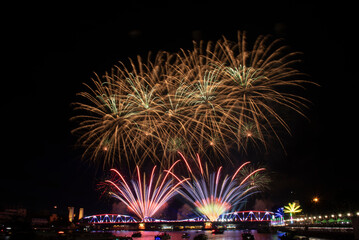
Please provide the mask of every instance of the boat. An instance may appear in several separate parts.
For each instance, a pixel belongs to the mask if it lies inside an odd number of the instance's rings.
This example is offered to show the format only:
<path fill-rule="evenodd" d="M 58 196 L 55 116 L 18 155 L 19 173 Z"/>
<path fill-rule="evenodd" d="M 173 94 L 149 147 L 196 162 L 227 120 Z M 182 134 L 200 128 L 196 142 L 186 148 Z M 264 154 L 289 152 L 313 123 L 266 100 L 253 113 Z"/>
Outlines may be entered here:
<path fill-rule="evenodd" d="M 305 236 L 295 236 L 295 238 L 293 239 L 298 240 L 309 240 L 309 237 Z"/>
<path fill-rule="evenodd" d="M 301 236 L 295 235 L 294 234 L 289 232 L 290 233 L 286 233 L 281 236 L 277 236 L 280 238 L 278 239 L 285 240 L 308 240 L 309 238 L 305 236 Z"/>
<path fill-rule="evenodd" d="M 212 232 L 212 234 L 223 234 L 224 233 L 224 229 L 213 229 Z"/>
<path fill-rule="evenodd" d="M 141 232 L 136 232 L 132 234 L 132 238 L 142 237 L 140 236 L 142 236 Z"/>
<path fill-rule="evenodd" d="M 116 237 L 116 239 L 123 240 L 132 240 L 132 237 L 128 236 L 118 236 L 120 237 Z"/>
<path fill-rule="evenodd" d="M 190 234 L 188 233 L 183 233 L 182 236 L 182 238 L 190 238 Z"/>
<path fill-rule="evenodd" d="M 207 240 L 208 238 L 206 234 L 201 233 L 201 234 L 196 235 L 193 239 L 194 240 Z"/>
<path fill-rule="evenodd" d="M 280 239 L 283 240 L 292 240 L 294 238 L 294 234 L 291 232 L 286 232 L 281 235 L 277 237 Z"/>
<path fill-rule="evenodd" d="M 255 239 L 253 234 L 252 234 L 248 231 L 246 231 L 242 233 L 242 239 L 245 240 L 254 240 Z"/>
<path fill-rule="evenodd" d="M 171 236 L 170 235 L 166 233 L 161 233 L 163 234 L 159 234 L 155 236 L 155 240 L 167 240 L 171 238 Z"/>

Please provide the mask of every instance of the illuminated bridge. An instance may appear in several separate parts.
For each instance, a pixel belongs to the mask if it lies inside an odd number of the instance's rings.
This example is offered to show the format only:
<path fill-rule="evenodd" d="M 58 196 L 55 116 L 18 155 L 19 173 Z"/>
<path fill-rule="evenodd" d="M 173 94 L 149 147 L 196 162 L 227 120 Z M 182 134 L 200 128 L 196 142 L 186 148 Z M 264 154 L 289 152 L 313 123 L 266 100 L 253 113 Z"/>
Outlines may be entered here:
<path fill-rule="evenodd" d="M 268 226 L 274 213 L 269 211 L 238 211 L 221 215 L 216 222 L 210 222 L 206 219 L 202 217 L 180 220 L 165 220 L 161 219 L 147 218 L 142 221 L 139 221 L 129 215 L 111 214 L 99 214 L 85 217 L 82 221 L 83 224 L 99 228 L 103 226 L 126 229 L 149 229 L 153 230 L 166 229 L 202 229 L 211 228 L 217 226 L 222 226 L 234 228 L 238 228 L 242 227 L 244 228 L 260 226 Z"/>

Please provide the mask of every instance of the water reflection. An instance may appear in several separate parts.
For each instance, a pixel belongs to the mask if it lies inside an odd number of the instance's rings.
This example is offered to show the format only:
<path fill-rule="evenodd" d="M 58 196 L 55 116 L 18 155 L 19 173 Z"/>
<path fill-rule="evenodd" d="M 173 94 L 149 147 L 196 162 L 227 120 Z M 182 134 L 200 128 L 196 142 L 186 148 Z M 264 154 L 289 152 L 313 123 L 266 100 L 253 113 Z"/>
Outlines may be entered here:
<path fill-rule="evenodd" d="M 171 240 L 192 240 L 197 235 L 203 233 L 207 235 L 209 240 L 241 240 L 242 236 L 243 230 L 228 230 L 221 234 L 214 234 L 210 231 L 188 230 L 190 231 L 172 231 L 166 232 L 171 235 Z M 251 234 L 253 234 L 256 240 L 280 240 L 279 236 L 280 236 L 284 233 L 259 233 L 255 230 L 250 230 Z M 141 231 L 142 235 L 140 238 L 133 238 L 133 240 L 154 240 L 155 236 L 164 232 L 157 231 Z M 135 231 L 113 231 L 112 234 L 117 237 L 124 236 L 131 236 Z M 182 238 L 182 234 L 186 232 L 190 234 L 190 238 L 185 238 L 187 239 Z M 309 238 L 309 240 L 325 240 L 327 239 L 321 238 Z"/>
<path fill-rule="evenodd" d="M 214 234 L 213 235 L 211 231 L 204 231 L 192 230 L 188 231 L 185 231 L 190 234 L 190 238 L 187 239 L 192 240 L 197 235 L 201 233 L 205 233 L 208 237 L 208 240 L 235 240 L 242 239 L 242 235 L 243 231 L 241 230 L 234 230 L 226 231 L 222 234 Z M 279 239 L 277 234 L 265 233 L 258 233 L 254 230 L 250 231 L 254 236 L 256 240 L 275 240 Z M 138 238 L 132 238 L 135 240 L 135 239 L 142 240 L 154 240 L 154 237 L 163 232 L 153 231 L 142 231 L 142 237 Z M 171 235 L 171 240 L 183 240 L 181 235 L 185 232 L 183 231 L 175 231 L 171 232 L 167 232 Z M 130 236 L 135 232 L 133 231 L 113 231 L 113 235 L 117 237 L 122 236 Z"/>

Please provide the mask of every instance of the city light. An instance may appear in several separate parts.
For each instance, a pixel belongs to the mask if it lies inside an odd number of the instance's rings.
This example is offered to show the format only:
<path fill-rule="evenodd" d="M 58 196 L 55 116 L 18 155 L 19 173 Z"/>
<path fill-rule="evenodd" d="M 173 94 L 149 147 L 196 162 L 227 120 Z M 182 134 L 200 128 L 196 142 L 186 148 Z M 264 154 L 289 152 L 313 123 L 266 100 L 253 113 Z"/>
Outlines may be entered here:
<path fill-rule="evenodd" d="M 292 202 L 294 203 L 289 203 L 287 207 L 286 205 L 284 208 L 284 213 L 288 213 L 290 214 L 290 218 L 292 224 L 293 222 L 293 215 L 294 213 L 298 213 L 302 211 L 302 209 L 300 209 L 300 205 L 297 205 L 296 202 Z"/>

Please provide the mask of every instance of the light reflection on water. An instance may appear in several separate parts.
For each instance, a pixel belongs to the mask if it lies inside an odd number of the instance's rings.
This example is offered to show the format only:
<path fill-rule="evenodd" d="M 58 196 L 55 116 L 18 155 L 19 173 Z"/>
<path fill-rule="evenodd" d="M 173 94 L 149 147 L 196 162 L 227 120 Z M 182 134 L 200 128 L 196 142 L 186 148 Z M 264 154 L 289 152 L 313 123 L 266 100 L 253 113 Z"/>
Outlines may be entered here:
<path fill-rule="evenodd" d="M 190 238 L 188 240 L 193 240 L 194 237 L 202 232 L 208 236 L 208 240 L 241 240 L 242 236 L 243 230 L 228 230 L 221 234 L 214 234 L 210 231 L 189 230 L 187 231 L 172 231 L 166 232 L 171 236 L 171 240 L 186 240 L 182 238 L 182 234 L 186 232 L 190 234 Z M 259 233 L 255 230 L 250 231 L 254 236 L 256 240 L 278 240 L 281 238 L 277 237 L 283 234 L 281 233 Z M 143 237 L 137 238 L 133 238 L 133 240 L 153 240 L 156 235 L 163 233 L 158 231 L 141 231 Z M 130 236 L 136 231 L 112 231 L 113 236 Z M 309 238 L 309 240 L 326 240 L 323 238 Z"/>
<path fill-rule="evenodd" d="M 187 240 L 193 240 L 193 238 L 197 235 L 201 233 L 205 233 L 208 237 L 208 240 L 235 240 L 242 239 L 241 235 L 242 235 L 243 231 L 241 230 L 234 230 L 226 231 L 222 234 L 212 234 L 211 231 L 206 231 L 191 230 L 187 231 L 175 231 L 166 232 L 171 235 L 171 240 L 183 240 L 181 235 L 185 232 L 186 232 L 190 234 L 190 238 Z M 279 239 L 277 234 L 267 233 L 258 233 L 254 230 L 250 231 L 254 236 L 256 240 L 275 240 Z M 139 240 L 154 240 L 154 237 L 159 234 L 163 233 L 164 232 L 152 231 L 141 231 L 143 237 L 139 238 L 133 238 L 134 240 L 138 239 Z M 112 231 L 113 235 L 118 236 L 131 236 L 134 231 Z"/>

